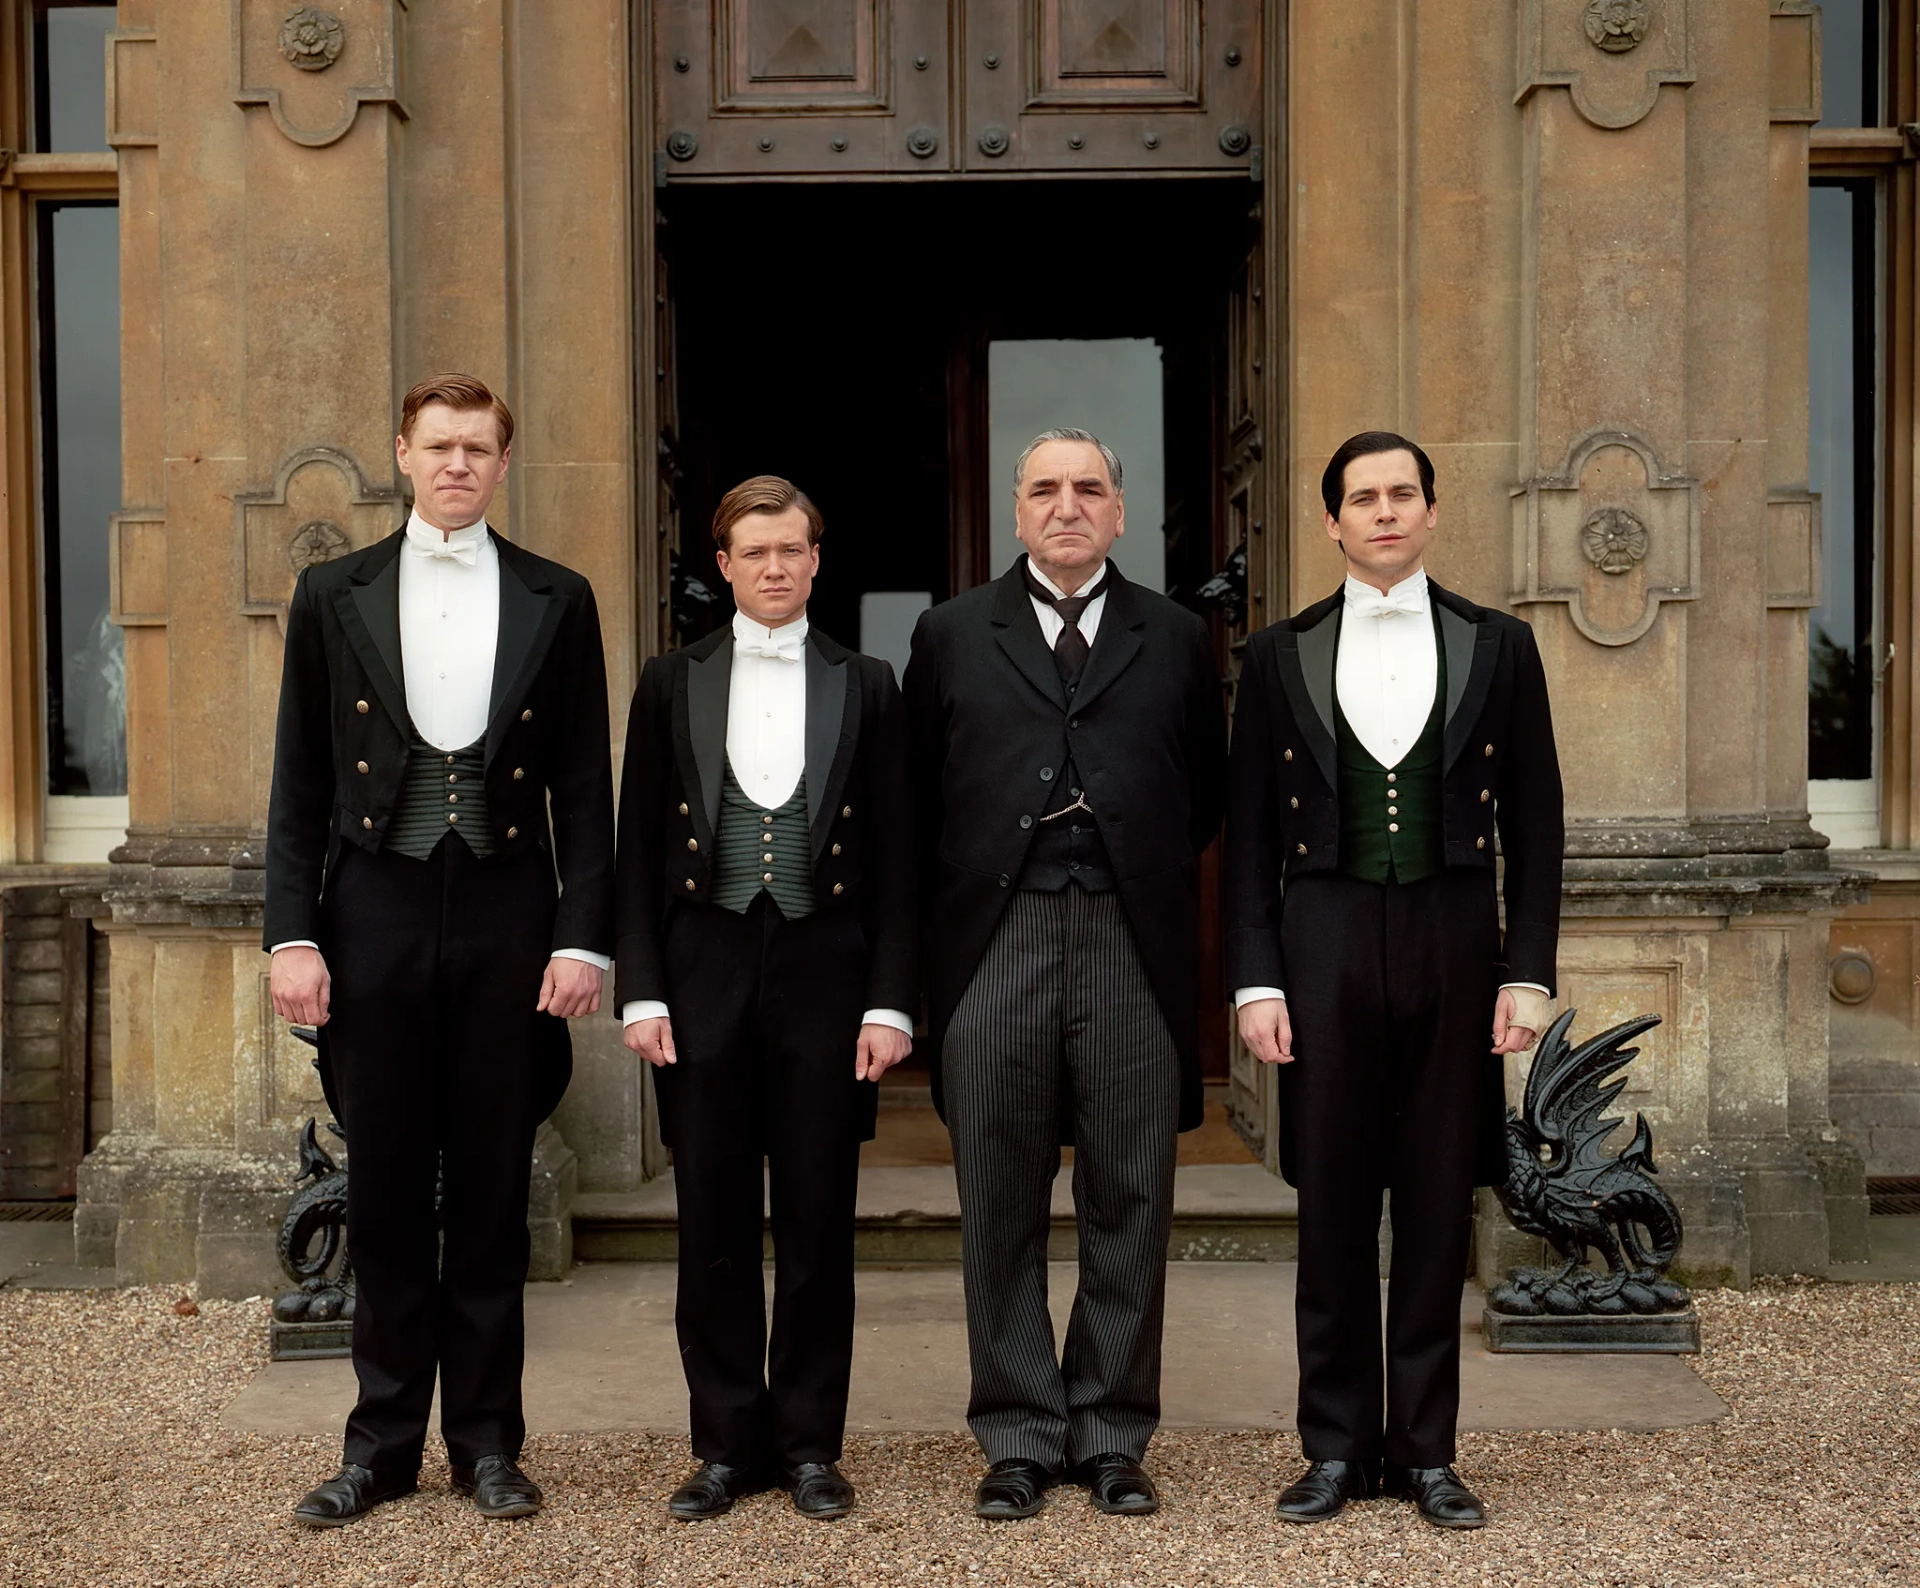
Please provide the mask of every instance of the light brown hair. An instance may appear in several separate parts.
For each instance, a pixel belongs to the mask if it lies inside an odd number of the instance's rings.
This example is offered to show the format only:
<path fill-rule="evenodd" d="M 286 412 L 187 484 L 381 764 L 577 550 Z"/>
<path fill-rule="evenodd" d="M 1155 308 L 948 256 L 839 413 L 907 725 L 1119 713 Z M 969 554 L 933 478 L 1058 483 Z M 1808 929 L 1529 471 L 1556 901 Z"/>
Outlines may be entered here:
<path fill-rule="evenodd" d="M 450 372 L 431 375 L 416 383 L 403 397 L 399 434 L 409 440 L 421 410 L 426 404 L 439 402 L 459 413 L 490 409 L 496 421 L 502 453 L 510 446 L 515 428 L 515 421 L 508 407 L 484 382 L 471 375 Z"/>
<path fill-rule="evenodd" d="M 742 482 L 727 492 L 720 501 L 713 520 L 713 537 L 720 550 L 728 551 L 730 530 L 739 520 L 752 513 L 777 514 L 798 507 L 807 519 L 810 546 L 817 546 L 824 535 L 824 520 L 818 509 L 798 487 L 783 477 L 762 474 Z"/>

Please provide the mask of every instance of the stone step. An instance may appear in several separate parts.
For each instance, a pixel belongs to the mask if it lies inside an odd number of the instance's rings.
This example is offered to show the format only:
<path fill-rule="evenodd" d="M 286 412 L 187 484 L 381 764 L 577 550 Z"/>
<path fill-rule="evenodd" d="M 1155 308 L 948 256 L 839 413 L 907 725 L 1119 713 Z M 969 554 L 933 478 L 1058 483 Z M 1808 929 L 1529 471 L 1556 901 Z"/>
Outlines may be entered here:
<path fill-rule="evenodd" d="M 1258 1165 L 1188 1165 L 1176 1170 L 1174 1221 L 1169 1257 L 1178 1261 L 1292 1261 L 1297 1255 L 1297 1196 L 1293 1189 Z M 862 1172 L 854 1222 L 856 1262 L 877 1266 L 957 1264 L 961 1253 L 958 1191 L 951 1166 L 869 1168 Z M 673 1262 L 677 1251 L 675 1190 L 671 1171 L 634 1192 L 578 1194 L 572 1205 L 575 1258 L 580 1261 Z M 1049 1257 L 1056 1261 L 1073 1261 L 1077 1255 L 1070 1168 L 1063 1167 L 1053 1185 Z M 765 1239 L 766 1255 L 772 1256 L 770 1233 Z"/>

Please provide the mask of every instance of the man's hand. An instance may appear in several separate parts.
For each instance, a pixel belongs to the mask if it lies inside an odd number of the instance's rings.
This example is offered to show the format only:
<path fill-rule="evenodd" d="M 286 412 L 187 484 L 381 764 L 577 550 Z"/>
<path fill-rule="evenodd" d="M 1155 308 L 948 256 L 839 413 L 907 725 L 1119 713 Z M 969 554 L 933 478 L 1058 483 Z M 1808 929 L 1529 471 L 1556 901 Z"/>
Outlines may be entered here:
<path fill-rule="evenodd" d="M 677 1060 L 669 1018 L 663 1016 L 636 1021 L 623 1026 L 623 1041 L 626 1047 L 657 1068 L 673 1065 Z"/>
<path fill-rule="evenodd" d="M 895 1027 L 881 1023 L 866 1023 L 861 1028 L 857 1044 L 855 1068 L 856 1079 L 864 1081 L 878 1081 L 888 1069 L 904 1061 L 912 1051 L 911 1037 Z"/>
<path fill-rule="evenodd" d="M 1537 1033 L 1531 1029 L 1512 1023 L 1516 1010 L 1516 1002 L 1510 989 L 1502 988 L 1497 996 L 1492 1028 L 1493 1045 L 1491 1051 L 1495 1056 L 1528 1051 L 1534 1044 Z"/>
<path fill-rule="evenodd" d="M 320 950 L 310 947 L 296 946 L 281 949 L 270 956 L 270 992 L 273 1009 L 278 1016 L 292 1024 L 320 1027 L 329 1020 L 330 976 Z"/>
<path fill-rule="evenodd" d="M 596 966 L 571 957 L 555 956 L 550 961 L 543 979 L 537 1010 L 563 1019 L 597 1013 L 600 1007 L 603 972 Z"/>
<path fill-rule="evenodd" d="M 1238 1024 L 1242 1039 L 1260 1063 L 1293 1063 L 1291 1023 L 1286 1001 L 1277 998 L 1253 1000 L 1238 1009 Z"/>

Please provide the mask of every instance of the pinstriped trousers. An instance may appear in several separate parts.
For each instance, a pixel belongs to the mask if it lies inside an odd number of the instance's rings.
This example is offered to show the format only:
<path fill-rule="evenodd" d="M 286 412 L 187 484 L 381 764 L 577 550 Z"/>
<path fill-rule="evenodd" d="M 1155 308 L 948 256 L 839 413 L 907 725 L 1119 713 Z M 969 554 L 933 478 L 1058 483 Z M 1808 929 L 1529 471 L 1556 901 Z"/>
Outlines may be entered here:
<path fill-rule="evenodd" d="M 1176 1047 L 1149 985 L 1117 892 L 1017 892 L 952 1019 L 942 1053 L 946 1115 L 953 1142 L 962 1220 L 962 1254 L 972 1382 L 968 1421 L 989 1461 L 1023 1457 L 1055 1470 L 1110 1451 L 1139 1459 L 1158 1424 L 1166 1262 L 1171 1223 L 1178 1114 L 1179 1062 Z M 1059 1167 L 1063 1122 L 1076 1145 L 1073 1185 L 1079 1243 L 1079 1284 L 1060 1358 L 1047 1305 L 1047 1254 L 1052 1184 Z"/>

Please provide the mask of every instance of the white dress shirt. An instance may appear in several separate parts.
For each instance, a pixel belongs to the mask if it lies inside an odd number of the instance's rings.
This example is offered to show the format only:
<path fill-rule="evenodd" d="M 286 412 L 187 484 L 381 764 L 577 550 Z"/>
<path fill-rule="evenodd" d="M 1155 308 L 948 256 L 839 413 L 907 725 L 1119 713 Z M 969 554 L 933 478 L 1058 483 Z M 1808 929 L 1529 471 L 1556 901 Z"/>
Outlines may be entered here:
<path fill-rule="evenodd" d="M 805 772 L 806 708 L 806 640 L 810 627 L 804 614 L 778 629 L 770 629 L 737 610 L 732 623 L 734 640 L 730 678 L 726 751 L 734 776 L 747 796 L 765 809 L 777 810 L 791 799 Z M 647 1019 L 670 1017 L 667 1003 L 657 1000 L 630 1000 L 622 1007 L 623 1026 Z M 905 1012 L 873 1008 L 862 1015 L 863 1024 L 883 1024 L 911 1035 L 914 1023 Z"/>
<path fill-rule="evenodd" d="M 445 752 L 463 749 L 481 739 L 488 728 L 499 621 L 499 558 L 485 519 L 445 535 L 414 512 L 407 521 L 398 564 L 398 600 L 404 690 L 412 725 L 430 745 Z M 579 960 L 606 971 L 609 957 L 581 949 L 560 949 L 553 956 Z M 299 940 L 275 945 L 274 949 L 317 944 Z"/>
<path fill-rule="evenodd" d="M 1432 711 L 1438 682 L 1438 656 L 1427 576 L 1421 568 L 1383 593 L 1348 574 L 1344 588 L 1335 682 L 1340 710 L 1363 747 L 1387 768 L 1395 767 L 1415 745 Z M 1511 983 L 1502 986 L 1538 992 L 1542 1003 L 1516 999 L 1519 1014 L 1537 1017 L 1549 1006 L 1547 989 L 1539 984 Z M 1281 988 L 1247 987 L 1235 991 L 1236 1008 L 1259 999 L 1285 998 Z M 1545 1027 L 1519 1018 L 1516 1023 L 1537 1031 Z"/>
<path fill-rule="evenodd" d="M 1043 638 L 1048 648 L 1052 650 L 1066 622 L 1055 609 L 1029 592 L 1029 597 L 1039 621 Z M 1103 591 L 1089 602 L 1078 621 L 1077 627 L 1090 646 L 1094 643 L 1107 595 Z M 1028 559 L 1028 571 L 1041 586 L 1058 598 L 1066 598 L 1067 593 Z M 1108 563 L 1103 559 L 1079 589 L 1083 591 L 1094 587 L 1105 574 Z"/>

